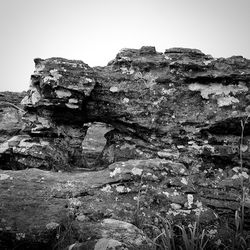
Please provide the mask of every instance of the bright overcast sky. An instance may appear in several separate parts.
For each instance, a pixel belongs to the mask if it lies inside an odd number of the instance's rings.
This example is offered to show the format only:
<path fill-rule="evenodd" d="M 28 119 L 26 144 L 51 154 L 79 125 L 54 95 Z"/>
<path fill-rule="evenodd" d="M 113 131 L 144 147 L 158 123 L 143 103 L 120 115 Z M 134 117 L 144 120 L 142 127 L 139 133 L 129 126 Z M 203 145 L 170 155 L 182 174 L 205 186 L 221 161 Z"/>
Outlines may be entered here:
<path fill-rule="evenodd" d="M 29 86 L 29 79 L 34 69 L 33 58 L 64 57 L 70 59 L 80 59 L 91 66 L 106 65 L 117 53 L 122 48 L 139 48 L 144 45 L 151 45 L 156 47 L 157 51 L 162 52 L 167 48 L 174 47 L 184 47 L 197 48 L 215 57 L 228 57 L 232 55 L 242 55 L 250 59 L 250 0 L 0 0 L 0 29 L 1 33 L 0 42 L 0 70 L 1 74 L 0 85 L 0 91 L 18 91 L 27 90 Z"/>

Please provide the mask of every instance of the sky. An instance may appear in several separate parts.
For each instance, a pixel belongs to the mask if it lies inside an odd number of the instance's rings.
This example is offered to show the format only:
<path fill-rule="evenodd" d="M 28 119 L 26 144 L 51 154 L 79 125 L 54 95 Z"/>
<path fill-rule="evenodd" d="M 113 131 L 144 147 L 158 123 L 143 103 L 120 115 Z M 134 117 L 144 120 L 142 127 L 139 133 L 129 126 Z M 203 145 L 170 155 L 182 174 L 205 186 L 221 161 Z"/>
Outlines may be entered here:
<path fill-rule="evenodd" d="M 19 91 L 28 90 L 30 76 L 34 70 L 33 58 L 63 57 L 69 59 L 79 59 L 92 66 L 103 66 L 113 59 L 121 48 L 139 48 L 143 46 L 155 46 L 157 51 L 164 52 L 166 48 L 177 47 L 197 48 L 214 57 L 229 57 L 233 55 L 241 55 L 250 59 L 250 0 L 41 0 L 0 0 L 0 91 Z"/>

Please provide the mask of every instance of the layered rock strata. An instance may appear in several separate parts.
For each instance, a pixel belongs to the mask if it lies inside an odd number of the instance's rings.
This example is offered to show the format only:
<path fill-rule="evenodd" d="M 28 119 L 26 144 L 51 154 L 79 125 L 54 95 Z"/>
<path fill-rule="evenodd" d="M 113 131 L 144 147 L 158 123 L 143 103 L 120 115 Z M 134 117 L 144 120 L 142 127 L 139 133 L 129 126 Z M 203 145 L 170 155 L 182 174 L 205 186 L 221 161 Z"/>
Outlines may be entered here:
<path fill-rule="evenodd" d="M 171 48 L 162 53 L 157 52 L 154 47 L 143 47 L 139 49 L 122 49 L 106 67 L 90 67 L 81 61 L 59 58 L 35 59 L 35 71 L 31 78 L 30 89 L 22 101 L 22 107 L 6 106 L 2 109 L 0 160 L 1 168 L 5 170 L 2 174 L 10 175 L 9 170 L 20 170 L 28 168 L 73 172 L 90 170 L 97 174 L 99 168 L 111 177 L 119 178 L 118 182 L 109 180 L 100 185 L 98 179 L 91 181 L 98 191 L 93 192 L 94 198 L 100 190 L 115 194 L 114 198 L 125 202 L 117 205 L 121 211 L 126 204 L 134 204 L 130 192 L 140 192 L 142 182 L 148 186 L 144 191 L 145 214 L 150 218 L 159 212 L 172 216 L 205 214 L 205 219 L 216 220 L 212 214 L 233 218 L 236 210 L 240 208 L 243 194 L 246 218 L 244 227 L 249 228 L 250 199 L 249 192 L 249 177 L 250 153 L 249 142 L 250 128 L 247 121 L 250 114 L 250 60 L 237 56 L 226 58 L 214 58 L 195 49 Z M 83 144 L 90 124 L 106 124 L 110 131 L 105 134 L 106 144 L 102 150 L 88 151 Z M 111 209 L 113 218 L 129 221 L 128 214 L 112 210 L 112 204 L 104 208 Z M 2 186 L 11 189 L 11 182 L 5 182 L 3 177 Z M 86 155 L 97 157 L 90 165 Z M 80 207 L 83 209 L 88 201 L 83 200 Z M 8 207 L 8 193 L 4 198 Z M 129 180 L 132 175 L 139 178 Z M 82 181 L 88 183 L 87 176 Z M 60 199 L 69 199 L 67 196 Z M 120 182 L 124 184 L 119 188 Z"/>

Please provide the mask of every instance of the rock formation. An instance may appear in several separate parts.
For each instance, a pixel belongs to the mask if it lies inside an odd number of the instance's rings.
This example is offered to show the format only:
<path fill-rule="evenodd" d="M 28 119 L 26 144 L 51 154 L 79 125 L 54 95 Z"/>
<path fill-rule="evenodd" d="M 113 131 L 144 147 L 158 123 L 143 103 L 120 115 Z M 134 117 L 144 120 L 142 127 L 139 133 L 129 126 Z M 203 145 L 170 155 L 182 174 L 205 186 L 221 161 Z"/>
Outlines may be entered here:
<path fill-rule="evenodd" d="M 3 170 L 0 175 L 1 198 L 4 202 L 0 212 L 2 233 L 11 235 L 13 244 L 19 240 L 13 234 L 22 233 L 30 240 L 35 244 L 42 244 L 47 247 L 56 241 L 46 230 L 46 225 L 51 222 L 56 223 L 57 234 L 63 219 L 70 217 L 75 230 L 74 237 L 86 244 L 92 240 L 112 238 L 118 244 L 129 244 L 113 234 L 96 233 L 95 228 L 105 224 L 104 220 L 108 218 L 132 222 L 132 213 L 138 204 L 133 198 L 142 191 L 140 203 L 146 221 L 152 220 L 158 213 L 173 218 L 186 215 L 190 220 L 199 213 L 204 223 L 215 223 L 218 216 L 226 217 L 231 222 L 236 210 L 241 207 L 242 191 L 244 196 L 245 216 L 245 229 L 250 230 L 250 209 L 249 183 L 250 149 L 249 144 L 250 128 L 247 122 L 250 111 L 250 60 L 237 56 L 216 59 L 196 49 L 173 48 L 161 53 L 157 52 L 154 47 L 144 47 L 140 49 L 122 49 L 106 67 L 90 67 L 81 61 L 69 60 L 61 58 L 35 59 L 35 70 L 31 78 L 30 89 L 21 102 L 22 108 L 16 106 L 19 101 L 7 101 L 15 104 L 1 108 L 0 166 Z M 106 144 L 101 152 L 91 153 L 82 145 L 90 126 L 95 123 L 108 125 L 110 131 L 105 134 Z M 20 211 L 16 211 L 13 196 L 20 197 Z M 91 235 L 90 239 L 81 238 L 87 231 Z M 78 204 L 72 209 L 70 203 L 72 199 Z M 39 216 L 35 203 L 43 211 Z M 90 164 L 87 158 L 96 157 Z M 35 234 L 45 236 L 36 239 Z M 0 98 L 6 98 L 4 92 Z M 84 222 L 76 219 L 80 216 Z M 12 170 L 22 170 L 13 173 Z M 21 226 L 25 220 L 25 227 Z M 43 170 L 54 170 L 49 172 Z"/>

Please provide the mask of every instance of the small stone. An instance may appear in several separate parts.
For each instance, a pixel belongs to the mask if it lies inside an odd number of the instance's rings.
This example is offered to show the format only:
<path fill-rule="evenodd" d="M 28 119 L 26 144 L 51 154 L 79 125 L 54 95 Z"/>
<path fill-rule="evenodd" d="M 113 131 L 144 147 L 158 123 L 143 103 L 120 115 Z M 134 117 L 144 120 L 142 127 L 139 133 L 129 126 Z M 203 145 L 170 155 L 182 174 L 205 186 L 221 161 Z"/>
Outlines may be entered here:
<path fill-rule="evenodd" d="M 25 237 L 25 233 L 16 233 L 16 239 L 19 240 L 26 238 Z"/>
<path fill-rule="evenodd" d="M 31 96 L 31 103 L 34 105 L 35 104 L 41 100 L 41 96 L 39 92 L 36 90 L 34 90 Z"/>
<path fill-rule="evenodd" d="M 126 104 L 127 102 L 128 104 L 129 100 L 128 98 L 124 98 L 122 102 Z"/>
<path fill-rule="evenodd" d="M 237 173 L 239 172 L 240 168 L 241 167 L 235 167 L 231 169 L 233 170 L 233 171 Z"/>
<path fill-rule="evenodd" d="M 188 183 L 187 179 L 183 177 L 181 180 L 181 181 L 184 185 L 188 185 Z"/>
<path fill-rule="evenodd" d="M 171 208 L 175 210 L 181 209 L 182 206 L 181 205 L 176 203 L 172 203 L 171 205 L 170 203 Z"/>
<path fill-rule="evenodd" d="M 240 149 L 242 152 L 246 152 L 248 149 L 248 145 L 240 145 Z"/>
<path fill-rule="evenodd" d="M 110 92 L 114 92 L 112 93 L 117 92 L 118 92 L 118 88 L 114 86 L 113 85 L 110 89 Z"/>
<path fill-rule="evenodd" d="M 76 105 L 70 103 L 66 103 L 66 106 L 71 109 L 75 109 L 80 108 L 78 107 L 80 106 Z"/>
<path fill-rule="evenodd" d="M 56 90 L 55 92 L 58 98 L 62 98 L 69 97 L 71 96 L 71 92 L 68 90 Z"/>
<path fill-rule="evenodd" d="M 110 173 L 110 177 L 114 177 L 116 175 L 121 173 L 121 168 L 115 168 L 115 170 L 114 171 Z"/>
<path fill-rule="evenodd" d="M 132 172 L 133 175 L 141 175 L 143 171 L 142 169 L 134 167 L 131 172 Z"/>
<path fill-rule="evenodd" d="M 231 178 L 233 179 L 237 179 L 241 177 L 240 176 L 235 174 L 235 176 L 234 174 Z"/>
<path fill-rule="evenodd" d="M 103 192 L 112 193 L 113 192 L 110 185 L 107 185 L 100 190 Z"/>
<path fill-rule="evenodd" d="M 242 172 L 241 175 L 242 176 L 247 179 L 249 178 L 249 176 L 246 172 Z"/>
<path fill-rule="evenodd" d="M 8 179 L 10 176 L 6 174 L 0 174 L 0 181 Z"/>
<path fill-rule="evenodd" d="M 76 217 L 77 220 L 83 222 L 84 221 L 88 221 L 89 220 L 87 216 L 83 215 L 80 215 Z"/>
<path fill-rule="evenodd" d="M 126 191 L 124 186 L 118 186 L 117 188 L 116 186 L 116 191 L 119 193 L 125 193 Z"/>
<path fill-rule="evenodd" d="M 187 202 L 188 208 L 191 208 L 193 203 L 194 198 L 192 194 L 188 194 L 187 197 L 188 202 L 187 200 Z"/>
<path fill-rule="evenodd" d="M 47 224 L 46 225 L 46 229 L 49 230 L 54 230 L 59 227 L 59 224 L 55 222 L 51 222 Z"/>
<path fill-rule="evenodd" d="M 74 98 L 70 98 L 68 102 L 72 104 L 77 104 L 78 103 L 78 99 Z"/>

